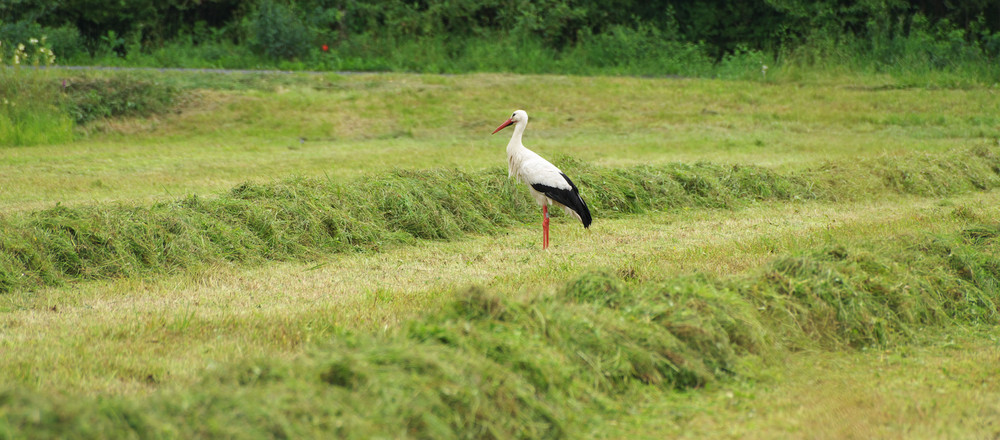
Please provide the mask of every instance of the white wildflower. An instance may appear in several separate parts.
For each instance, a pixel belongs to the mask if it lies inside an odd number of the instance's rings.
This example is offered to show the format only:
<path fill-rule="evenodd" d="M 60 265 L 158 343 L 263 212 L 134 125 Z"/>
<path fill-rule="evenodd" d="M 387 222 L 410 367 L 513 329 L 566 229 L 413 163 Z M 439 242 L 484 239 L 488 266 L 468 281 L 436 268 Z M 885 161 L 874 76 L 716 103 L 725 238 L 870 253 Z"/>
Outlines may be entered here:
<path fill-rule="evenodd" d="M 19 51 L 23 51 L 25 48 L 24 44 L 23 43 L 19 43 L 18 45 L 18 49 Z"/>
<path fill-rule="evenodd" d="M 35 38 L 30 38 L 29 41 L 30 44 L 38 44 L 39 40 Z"/>

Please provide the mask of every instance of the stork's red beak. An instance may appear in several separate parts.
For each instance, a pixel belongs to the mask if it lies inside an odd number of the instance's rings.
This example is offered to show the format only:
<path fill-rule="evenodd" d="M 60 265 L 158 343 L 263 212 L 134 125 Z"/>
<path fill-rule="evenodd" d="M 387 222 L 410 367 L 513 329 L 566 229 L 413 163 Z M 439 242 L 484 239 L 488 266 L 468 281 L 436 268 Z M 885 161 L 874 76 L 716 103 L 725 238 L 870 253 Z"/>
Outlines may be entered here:
<path fill-rule="evenodd" d="M 494 134 L 504 128 L 513 123 L 514 123 L 513 119 L 510 118 L 507 120 L 492 132 L 491 134 Z"/>

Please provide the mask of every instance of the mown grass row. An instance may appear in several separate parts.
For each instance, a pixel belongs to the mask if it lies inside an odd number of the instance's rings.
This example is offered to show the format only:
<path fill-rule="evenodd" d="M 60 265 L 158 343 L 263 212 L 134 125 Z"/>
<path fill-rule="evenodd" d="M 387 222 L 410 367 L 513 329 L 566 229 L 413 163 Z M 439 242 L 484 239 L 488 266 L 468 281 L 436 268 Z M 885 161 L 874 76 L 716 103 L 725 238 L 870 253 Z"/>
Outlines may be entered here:
<path fill-rule="evenodd" d="M 218 197 L 192 197 L 145 207 L 106 205 L 55 208 L 0 218 L 0 292 L 56 284 L 72 280 L 142 275 L 226 261 L 251 263 L 266 260 L 311 259 L 328 253 L 371 250 L 421 239 L 452 239 L 469 233 L 492 234 L 512 224 L 536 220 L 538 213 L 526 190 L 507 178 L 505 170 L 497 169 L 468 174 L 457 170 L 401 171 L 344 184 L 303 178 L 268 184 L 245 183 Z M 832 163 L 804 172 L 783 174 L 757 166 L 726 166 L 707 163 L 642 166 L 624 169 L 598 169 L 562 157 L 561 164 L 574 175 L 600 226 L 600 219 L 624 214 L 689 207 L 732 208 L 762 200 L 847 199 L 870 197 L 893 192 L 928 195 L 941 195 L 1000 187 L 1000 158 L 994 150 L 982 147 L 945 154 L 920 154 L 847 163 Z"/>
<path fill-rule="evenodd" d="M 454 292 L 452 301 L 387 333 L 341 333 L 295 360 L 253 359 L 207 371 L 197 387 L 161 389 L 150 396 L 68 399 L 13 389 L 0 392 L 0 438 L 284 438 L 307 437 L 366 438 L 580 438 L 594 417 L 609 416 L 622 409 L 623 396 L 645 387 L 669 390 L 699 387 L 718 378 L 742 374 L 740 358 L 749 354 L 764 357 L 795 349 L 894 344 L 913 333 L 955 323 L 996 325 L 1000 316 L 1000 225 L 983 225 L 943 236 L 909 235 L 879 246 L 869 242 L 832 244 L 785 256 L 749 274 L 731 278 L 691 276 L 655 283 L 635 283 L 611 271 L 587 272 L 569 282 L 555 294 L 512 299 L 475 287 Z"/>

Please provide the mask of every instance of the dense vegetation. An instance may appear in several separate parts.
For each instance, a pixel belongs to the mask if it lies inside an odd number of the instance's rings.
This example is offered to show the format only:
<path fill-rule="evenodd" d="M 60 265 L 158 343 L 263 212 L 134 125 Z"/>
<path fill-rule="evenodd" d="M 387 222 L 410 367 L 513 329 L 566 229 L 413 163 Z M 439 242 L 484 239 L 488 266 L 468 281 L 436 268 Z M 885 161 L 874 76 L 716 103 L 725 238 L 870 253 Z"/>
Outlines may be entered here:
<path fill-rule="evenodd" d="M 18 42 L 45 35 L 60 58 L 74 63 L 121 63 L 130 65 L 251 67 L 274 66 L 303 69 L 442 71 L 491 71 L 758 76 L 764 63 L 774 67 L 790 63 L 880 71 L 970 70 L 976 77 L 998 77 L 994 61 L 1000 52 L 1000 4 L 984 0 L 945 3 L 916 0 L 852 0 L 658 1 L 654 2 L 571 0 L 497 2 L 478 0 L 421 1 L 265 0 L 246 2 L 232 0 L 168 1 L 131 0 L 122 4 L 90 1 L 16 0 L 0 4 L 0 41 Z"/>

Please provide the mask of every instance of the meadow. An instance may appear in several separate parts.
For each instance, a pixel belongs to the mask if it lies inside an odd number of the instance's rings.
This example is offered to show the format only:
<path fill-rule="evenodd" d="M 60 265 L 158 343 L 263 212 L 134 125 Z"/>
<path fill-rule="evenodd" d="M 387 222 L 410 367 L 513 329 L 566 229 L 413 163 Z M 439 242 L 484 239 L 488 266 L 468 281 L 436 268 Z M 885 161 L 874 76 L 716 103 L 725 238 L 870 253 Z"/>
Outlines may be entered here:
<path fill-rule="evenodd" d="M 143 116 L 100 118 L 74 126 L 71 140 L 0 148 L 0 419 L 0 438 L 288 437 L 543 438 L 979 438 L 1000 434 L 999 330 L 1000 89 L 991 84 L 964 83 L 957 87 L 921 86 L 878 75 L 774 75 L 746 80 L 487 74 L 233 74 L 178 72 L 74 72 L 49 69 L 32 73 L 45 81 L 71 83 L 122 77 L 177 91 L 168 109 Z M 596 220 L 588 231 L 559 214 L 552 223 L 552 248 L 543 253 L 536 209 L 522 186 L 506 179 L 504 135 L 490 132 L 517 107 L 531 115 L 524 143 L 574 177 Z"/>

